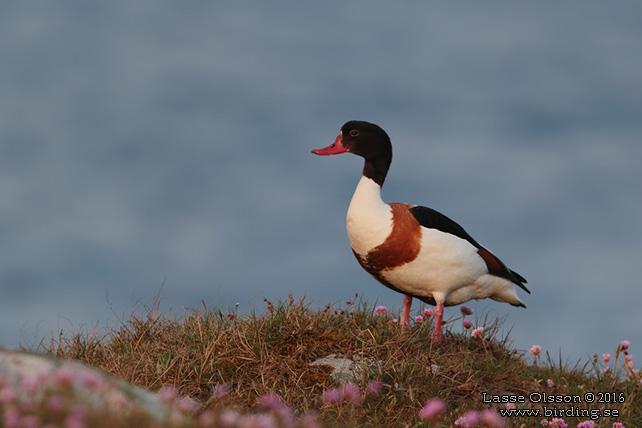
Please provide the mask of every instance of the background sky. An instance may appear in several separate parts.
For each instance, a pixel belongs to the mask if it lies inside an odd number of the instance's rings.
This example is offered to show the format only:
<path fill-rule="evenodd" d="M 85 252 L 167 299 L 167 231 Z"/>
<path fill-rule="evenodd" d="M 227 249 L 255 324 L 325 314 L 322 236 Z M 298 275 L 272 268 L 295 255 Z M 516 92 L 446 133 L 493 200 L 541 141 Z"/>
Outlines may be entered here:
<path fill-rule="evenodd" d="M 32 347 L 56 334 L 118 325 L 118 318 L 151 305 L 160 292 L 163 310 L 179 315 L 187 308 L 212 307 L 264 311 L 263 298 L 307 297 L 313 306 L 342 305 L 356 294 L 399 311 L 403 298 L 380 285 L 359 267 L 351 252 L 345 230 L 346 209 L 362 170 L 362 159 L 349 155 L 321 158 L 309 152 L 332 143 L 344 121 L 367 120 L 381 125 L 393 139 L 394 160 L 382 193 L 385 201 L 426 205 L 447 214 L 528 280 L 532 295 L 519 292 L 528 310 L 489 301 L 470 302 L 476 313 L 507 317 L 504 325 L 519 350 L 537 344 L 557 358 L 559 351 L 570 362 L 612 351 L 621 340 L 631 340 L 631 354 L 641 349 L 642 173 L 642 4 L 638 0 L 565 2 L 429 2 L 401 7 L 384 1 L 291 3 L 267 2 L 189 2 L 113 0 L 109 2 L 2 2 L 0 13 L 0 345 Z M 446 309 L 446 318 L 458 314 L 457 309 Z"/>

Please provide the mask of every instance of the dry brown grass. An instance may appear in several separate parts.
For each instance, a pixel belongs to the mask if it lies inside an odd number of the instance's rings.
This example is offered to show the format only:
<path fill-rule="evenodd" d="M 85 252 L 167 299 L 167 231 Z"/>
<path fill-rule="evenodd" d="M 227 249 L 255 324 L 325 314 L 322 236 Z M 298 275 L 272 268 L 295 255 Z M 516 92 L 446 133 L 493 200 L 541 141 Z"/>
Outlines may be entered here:
<path fill-rule="evenodd" d="M 431 322 L 425 322 L 403 333 L 389 315 L 378 315 L 364 302 L 349 302 L 345 308 L 312 309 L 306 302 L 289 297 L 286 301 L 266 302 L 267 308 L 264 314 L 253 313 L 245 316 L 214 309 L 190 310 L 179 318 L 163 314 L 156 306 L 123 322 L 120 328 L 61 337 L 50 342 L 45 351 L 60 357 L 80 360 L 144 388 L 157 390 L 162 386 L 173 386 L 182 394 L 196 398 L 203 406 L 203 411 L 219 411 L 230 406 L 245 412 L 257 411 L 257 399 L 266 393 L 277 393 L 299 415 L 314 409 L 325 426 L 401 427 L 424 426 L 417 413 L 429 397 L 439 397 L 448 403 L 447 411 L 437 423 L 449 427 L 465 410 L 491 407 L 481 402 L 481 393 L 527 395 L 533 392 L 568 394 L 587 391 L 626 392 L 627 402 L 610 405 L 621 410 L 621 417 L 602 421 L 606 427 L 618 420 L 628 426 L 642 426 L 642 406 L 640 402 L 640 381 L 590 373 L 600 362 L 571 367 L 558 362 L 538 360 L 535 364 L 528 363 L 535 357 L 510 349 L 508 338 L 497 338 L 501 320 L 477 319 L 478 325 L 484 325 L 484 340 L 473 338 L 455 322 L 446 327 L 445 341 L 436 347 L 431 340 Z M 355 382 L 364 390 L 370 380 L 381 380 L 385 386 L 381 394 L 365 394 L 361 405 L 332 405 L 322 402 L 321 393 L 337 385 L 330 376 L 331 368 L 327 366 L 309 366 L 311 362 L 329 354 L 338 354 L 355 360 L 368 361 Z M 509 419 L 509 426 L 536 426 L 542 419 L 522 417 Z M 232 390 L 224 399 L 211 400 L 212 391 L 218 385 L 228 385 Z M 547 379 L 552 379 L 555 387 L 547 387 Z M 584 407 L 598 408 L 585 403 Z"/>

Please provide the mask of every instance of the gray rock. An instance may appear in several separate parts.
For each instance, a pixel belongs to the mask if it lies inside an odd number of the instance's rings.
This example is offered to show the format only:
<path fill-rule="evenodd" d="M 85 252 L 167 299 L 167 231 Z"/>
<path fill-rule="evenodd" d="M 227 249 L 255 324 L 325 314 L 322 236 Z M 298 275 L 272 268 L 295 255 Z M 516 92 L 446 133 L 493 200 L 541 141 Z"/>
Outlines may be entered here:
<path fill-rule="evenodd" d="M 368 376 L 366 373 L 373 364 L 373 362 L 367 359 L 363 359 L 356 356 L 355 355 L 354 360 L 333 354 L 330 354 L 325 357 L 319 358 L 308 365 L 312 366 L 323 365 L 332 367 L 333 369 L 331 376 L 334 380 L 340 384 L 344 384 L 350 382 L 355 382 Z"/>
<path fill-rule="evenodd" d="M 162 419 L 176 411 L 156 394 L 121 380 L 76 361 L 64 360 L 44 355 L 5 349 L 0 348 L 0 389 L 10 389 L 15 392 L 17 399 L 26 399 L 34 401 L 44 400 L 49 392 L 63 388 L 67 389 L 72 400 L 78 400 L 88 405 L 100 408 L 113 408 L 115 412 L 121 412 L 136 408 L 143 408 L 151 416 Z"/>

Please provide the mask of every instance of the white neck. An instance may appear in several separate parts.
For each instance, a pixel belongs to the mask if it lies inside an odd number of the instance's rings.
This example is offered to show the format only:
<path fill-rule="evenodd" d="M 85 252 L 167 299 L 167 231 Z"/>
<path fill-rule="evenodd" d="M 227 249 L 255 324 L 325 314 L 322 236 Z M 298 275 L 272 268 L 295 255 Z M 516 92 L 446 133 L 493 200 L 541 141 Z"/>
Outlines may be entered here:
<path fill-rule="evenodd" d="M 382 201 L 381 196 L 381 187 L 371 179 L 363 176 L 358 184 L 350 204 L 347 215 L 347 230 L 351 245 L 354 251 L 360 254 L 365 254 L 370 250 L 380 244 L 383 243 L 392 230 L 392 218 L 391 207 Z"/>

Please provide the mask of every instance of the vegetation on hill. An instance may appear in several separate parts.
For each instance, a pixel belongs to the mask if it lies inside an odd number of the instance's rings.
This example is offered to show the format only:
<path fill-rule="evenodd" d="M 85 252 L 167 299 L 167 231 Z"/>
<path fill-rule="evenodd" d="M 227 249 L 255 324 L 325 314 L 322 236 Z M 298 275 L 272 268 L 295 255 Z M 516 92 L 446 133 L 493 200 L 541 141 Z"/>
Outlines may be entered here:
<path fill-rule="evenodd" d="M 448 321 L 443 342 L 435 346 L 431 339 L 433 317 L 421 307 L 410 331 L 401 331 L 392 312 L 357 301 L 340 308 L 329 306 L 321 310 L 291 296 L 286 301 L 266 302 L 266 313 L 245 315 L 218 309 L 191 310 L 179 317 L 164 314 L 155 306 L 132 316 L 117 328 L 52 337 L 50 344 L 41 344 L 38 350 L 61 358 L 76 359 L 175 401 L 185 417 L 161 424 L 145 421 L 150 426 L 249 427 L 357 427 L 488 426 L 561 426 L 642 427 L 641 375 L 633 366 L 626 341 L 618 344 L 612 356 L 595 356 L 593 361 L 571 366 L 535 346 L 528 351 L 512 350 L 509 337 L 499 337 L 501 321 L 475 316 L 462 306 L 462 315 Z M 331 354 L 354 361 L 353 370 L 341 385 L 331 366 L 309 364 Z"/>

